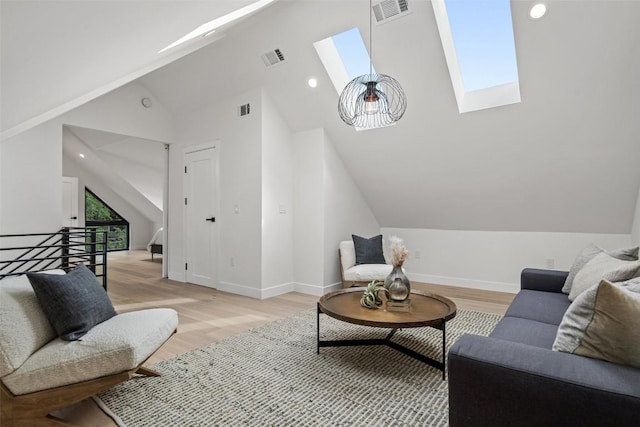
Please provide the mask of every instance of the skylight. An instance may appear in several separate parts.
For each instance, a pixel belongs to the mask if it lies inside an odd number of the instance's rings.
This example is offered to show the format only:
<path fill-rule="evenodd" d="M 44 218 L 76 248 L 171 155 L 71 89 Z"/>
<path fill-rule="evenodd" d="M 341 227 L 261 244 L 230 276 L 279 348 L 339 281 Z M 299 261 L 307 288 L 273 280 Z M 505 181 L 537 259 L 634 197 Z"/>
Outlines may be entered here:
<path fill-rule="evenodd" d="M 369 74 L 370 70 L 370 57 L 358 28 L 356 27 L 319 41 L 313 44 L 334 85 L 338 94 L 340 94 L 346 85 L 354 78 L 364 74 Z"/>
<path fill-rule="evenodd" d="M 520 102 L 520 94 L 510 4 L 509 0 L 433 0 L 432 2 L 458 106 L 460 113 L 506 105 Z"/>
<path fill-rule="evenodd" d="M 275 0 L 259 0 L 255 2 L 201 25 L 179 39 L 160 50 L 158 53 L 161 53 L 165 51 L 194 39 L 195 38 L 201 36 L 205 37 L 215 32 L 216 29 L 231 22 L 254 12 L 272 3 Z"/>
<path fill-rule="evenodd" d="M 366 74 L 375 73 L 375 67 L 372 67 L 369 54 L 358 28 L 356 27 L 314 43 L 315 48 L 339 96 L 348 83 L 356 77 Z M 355 130 L 359 131 L 364 130 L 374 129 L 378 127 L 361 128 L 356 126 Z"/>

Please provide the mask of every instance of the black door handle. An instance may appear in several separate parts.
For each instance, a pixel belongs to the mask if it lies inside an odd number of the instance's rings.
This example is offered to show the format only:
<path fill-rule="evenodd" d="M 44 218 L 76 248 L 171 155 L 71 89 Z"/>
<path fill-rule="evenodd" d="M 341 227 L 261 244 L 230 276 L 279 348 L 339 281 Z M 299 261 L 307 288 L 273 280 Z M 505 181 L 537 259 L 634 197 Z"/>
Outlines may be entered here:
<path fill-rule="evenodd" d="M 78 218 L 77 216 L 73 216 L 71 217 L 70 218 L 70 219 L 75 220 L 79 219 Z"/>
<path fill-rule="evenodd" d="M 215 222 L 215 217 L 210 217 L 212 218 L 207 218 L 205 219 L 206 221 Z"/>

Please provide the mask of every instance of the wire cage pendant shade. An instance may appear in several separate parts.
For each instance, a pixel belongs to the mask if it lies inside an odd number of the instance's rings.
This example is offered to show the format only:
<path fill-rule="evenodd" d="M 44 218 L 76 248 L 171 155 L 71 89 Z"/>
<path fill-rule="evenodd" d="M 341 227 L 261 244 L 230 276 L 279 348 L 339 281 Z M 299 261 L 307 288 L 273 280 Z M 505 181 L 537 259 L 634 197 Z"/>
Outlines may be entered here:
<path fill-rule="evenodd" d="M 341 118 L 346 124 L 359 128 L 374 128 L 388 126 L 398 121 L 405 113 L 407 104 L 405 95 L 399 82 L 392 77 L 387 75 L 374 73 L 358 76 L 346 85 L 339 98 L 338 111 Z"/>
<path fill-rule="evenodd" d="M 393 124 L 402 118 L 406 110 L 407 104 L 406 96 L 399 82 L 390 76 L 383 74 L 374 73 L 372 61 L 373 54 L 372 33 L 372 0 L 369 0 L 369 30 L 370 68 L 369 73 L 356 77 L 347 84 L 340 95 L 338 103 L 338 111 L 342 120 L 348 125 L 363 129 L 382 127 Z"/>

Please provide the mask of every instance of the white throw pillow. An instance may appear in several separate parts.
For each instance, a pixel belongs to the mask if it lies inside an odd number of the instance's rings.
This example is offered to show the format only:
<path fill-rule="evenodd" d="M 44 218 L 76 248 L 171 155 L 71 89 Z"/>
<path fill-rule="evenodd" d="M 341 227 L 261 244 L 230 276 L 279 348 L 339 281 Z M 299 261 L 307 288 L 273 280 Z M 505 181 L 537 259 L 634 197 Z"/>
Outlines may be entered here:
<path fill-rule="evenodd" d="M 573 281 L 576 275 L 592 258 L 601 253 L 605 252 L 612 257 L 622 260 L 633 261 L 638 260 L 639 251 L 639 247 L 628 248 L 606 251 L 590 242 L 578 255 L 575 259 L 570 269 L 564 285 L 561 291 L 566 294 L 570 294 Z"/>
<path fill-rule="evenodd" d="M 576 297 L 589 288 L 598 284 L 604 279 L 613 282 L 617 282 L 627 280 L 636 276 L 640 270 L 640 261 L 626 261 L 615 258 L 604 252 L 601 252 L 590 260 L 576 275 L 573 281 L 569 297 L 569 301 L 574 301 Z"/>

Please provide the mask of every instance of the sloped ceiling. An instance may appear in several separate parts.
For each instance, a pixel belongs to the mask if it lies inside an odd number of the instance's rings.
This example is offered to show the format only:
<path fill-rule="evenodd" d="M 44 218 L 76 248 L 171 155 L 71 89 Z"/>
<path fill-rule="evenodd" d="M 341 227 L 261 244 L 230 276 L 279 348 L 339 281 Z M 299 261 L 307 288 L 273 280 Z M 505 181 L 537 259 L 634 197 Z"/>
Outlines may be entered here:
<path fill-rule="evenodd" d="M 0 48 L 2 55 L 0 66 L 2 96 L 0 106 L 3 138 L 63 113 L 109 91 L 212 41 L 216 38 L 202 38 L 182 48 L 158 54 L 160 50 L 186 33 L 206 22 L 253 2 L 249 0 L 182 1 L 124 0 L 79 1 L 75 0 L 1 0 L 0 5 L 1 27 Z"/>
<path fill-rule="evenodd" d="M 512 9 L 522 103 L 459 115 L 430 2 L 425 0 L 410 0 L 411 15 L 373 28 L 373 59 L 378 71 L 398 78 L 408 95 L 407 115 L 394 127 L 358 133 L 339 121 L 336 109 L 338 97 L 312 46 L 314 42 L 357 25 L 368 40 L 368 1 L 282 0 L 225 31 L 225 37 L 140 78 L 137 82 L 150 89 L 178 119 L 204 105 L 256 87 L 264 87 L 293 131 L 324 127 L 382 226 L 471 230 L 630 233 L 640 182 L 640 84 L 637 77 L 640 73 L 640 1 L 548 1 L 548 15 L 536 22 L 527 17 L 532 1 L 512 1 Z M 172 23 L 166 33 L 163 29 L 165 15 L 143 20 L 155 47 L 139 44 L 140 31 L 121 27 L 117 47 L 148 52 L 180 36 Z M 194 11 L 204 13 L 200 2 L 176 1 L 166 8 L 186 18 Z M 259 55 L 273 48 L 281 49 L 287 61 L 267 70 Z M 92 69 L 98 69 L 111 59 L 95 55 L 88 57 Z M 124 5 L 137 2 L 106 2 L 122 14 Z M 119 21 L 106 12 L 101 23 L 106 26 Z M 320 81 L 314 91 L 305 82 L 312 76 Z M 185 18 L 186 32 L 201 23 Z M 96 43 L 110 44 L 104 35 Z M 140 63 L 124 59 L 130 67 Z"/>
<path fill-rule="evenodd" d="M 144 140 L 106 132 L 72 126 L 64 126 L 63 153 L 70 158 L 77 162 L 79 166 L 98 178 L 148 219 L 156 223 L 162 223 L 162 182 L 163 144 L 155 141 Z M 127 151 L 131 155 L 126 157 L 116 156 L 110 153 L 110 149 L 123 143 L 129 141 Z M 132 169 L 145 170 L 148 176 L 141 177 L 131 173 Z M 85 157 L 79 160 L 79 152 Z M 147 182 L 155 178 L 157 182 Z M 158 165 L 161 170 L 156 170 Z"/>

